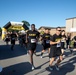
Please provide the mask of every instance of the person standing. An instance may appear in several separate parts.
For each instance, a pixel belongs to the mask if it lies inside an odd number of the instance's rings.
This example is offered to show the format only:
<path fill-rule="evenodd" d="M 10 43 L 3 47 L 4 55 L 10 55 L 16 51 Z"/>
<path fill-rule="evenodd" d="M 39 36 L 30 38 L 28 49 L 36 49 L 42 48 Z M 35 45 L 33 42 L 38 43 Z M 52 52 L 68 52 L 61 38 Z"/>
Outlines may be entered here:
<path fill-rule="evenodd" d="M 41 41 L 42 39 L 43 50 L 41 52 L 41 58 L 43 58 L 43 53 L 44 53 L 46 49 L 48 49 L 48 53 L 50 53 L 50 40 L 51 36 L 49 32 L 49 29 L 46 29 L 44 35 L 43 33 L 42 37 Z"/>
<path fill-rule="evenodd" d="M 30 56 L 30 60 L 32 65 L 32 70 L 34 70 L 35 69 L 33 61 L 33 55 L 36 49 L 36 47 L 39 36 L 40 33 L 39 32 L 35 30 L 35 24 L 32 24 L 31 26 L 31 30 L 29 30 L 26 34 L 26 42 L 28 43 L 28 47 Z"/>
<path fill-rule="evenodd" d="M 57 61 L 56 65 L 55 63 L 56 70 L 60 71 L 59 70 L 59 65 L 63 58 L 62 56 L 61 47 L 61 29 L 62 28 L 58 27 L 56 28 L 56 32 L 52 37 L 50 41 L 51 49 L 50 48 L 50 53 L 49 57 L 50 57 L 49 69 L 52 70 L 53 70 L 53 69 L 52 65 L 58 55 L 59 59 Z"/>
<path fill-rule="evenodd" d="M 70 49 L 70 44 L 71 34 L 69 33 L 67 33 L 66 42 L 67 44 L 67 48 Z"/>

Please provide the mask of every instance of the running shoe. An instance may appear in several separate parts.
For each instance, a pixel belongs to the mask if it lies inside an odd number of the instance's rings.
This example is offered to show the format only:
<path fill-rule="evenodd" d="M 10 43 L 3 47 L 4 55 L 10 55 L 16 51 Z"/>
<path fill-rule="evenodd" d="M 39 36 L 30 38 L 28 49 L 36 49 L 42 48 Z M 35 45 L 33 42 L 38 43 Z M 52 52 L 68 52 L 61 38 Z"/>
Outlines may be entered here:
<path fill-rule="evenodd" d="M 43 53 L 41 51 L 41 58 L 43 58 Z"/>
<path fill-rule="evenodd" d="M 62 56 L 64 61 L 65 58 L 65 55 Z"/>
<path fill-rule="evenodd" d="M 32 70 L 36 69 L 35 68 L 32 64 Z"/>
<path fill-rule="evenodd" d="M 43 56 L 40 57 L 43 58 Z"/>
<path fill-rule="evenodd" d="M 59 67 L 55 64 L 55 67 L 57 71 L 59 71 Z"/>
<path fill-rule="evenodd" d="M 53 69 L 52 66 L 49 66 L 49 68 L 52 72 Z"/>

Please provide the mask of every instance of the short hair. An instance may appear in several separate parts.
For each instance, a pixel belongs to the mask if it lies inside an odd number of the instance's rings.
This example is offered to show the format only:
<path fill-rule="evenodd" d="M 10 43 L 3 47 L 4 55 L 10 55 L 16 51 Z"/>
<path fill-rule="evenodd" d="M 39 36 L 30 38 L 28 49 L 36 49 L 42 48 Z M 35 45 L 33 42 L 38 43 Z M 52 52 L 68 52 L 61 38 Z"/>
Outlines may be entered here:
<path fill-rule="evenodd" d="M 45 28 L 45 30 L 50 30 L 47 28 Z"/>
<path fill-rule="evenodd" d="M 35 27 L 35 24 L 32 24 L 30 25 Z"/>
<path fill-rule="evenodd" d="M 65 32 L 65 30 L 62 30 L 62 32 Z"/>
<path fill-rule="evenodd" d="M 57 27 L 56 26 L 56 30 L 59 28 L 61 29 L 61 27 Z"/>

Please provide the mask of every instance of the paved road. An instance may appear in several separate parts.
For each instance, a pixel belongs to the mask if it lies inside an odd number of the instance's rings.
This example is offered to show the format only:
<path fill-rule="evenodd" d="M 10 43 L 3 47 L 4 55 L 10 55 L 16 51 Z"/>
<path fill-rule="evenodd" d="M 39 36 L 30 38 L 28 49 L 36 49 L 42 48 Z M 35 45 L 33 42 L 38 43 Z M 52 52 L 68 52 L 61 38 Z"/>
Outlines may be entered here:
<path fill-rule="evenodd" d="M 49 61 L 48 54 L 46 51 L 44 54 L 44 56 L 41 60 L 40 56 L 40 52 L 42 48 L 42 46 L 40 45 L 38 45 L 36 51 L 37 49 L 37 56 L 34 55 L 34 62 L 36 69 L 32 71 L 31 69 L 31 65 L 29 61 L 29 55 L 26 54 L 27 51 L 26 51 L 24 47 L 20 47 L 17 43 L 14 49 L 14 51 L 11 51 L 10 46 L 10 45 L 7 46 L 1 39 L 0 41 L 0 66 L 4 67 L 3 68 L 3 70 L 0 74 L 1 75 L 76 75 L 76 54 L 75 50 L 72 56 L 69 51 L 70 50 L 66 50 L 65 54 L 66 56 L 66 57 L 60 65 L 60 71 L 56 71 L 55 66 L 53 71 L 50 71 L 48 65 L 49 65 Z"/>

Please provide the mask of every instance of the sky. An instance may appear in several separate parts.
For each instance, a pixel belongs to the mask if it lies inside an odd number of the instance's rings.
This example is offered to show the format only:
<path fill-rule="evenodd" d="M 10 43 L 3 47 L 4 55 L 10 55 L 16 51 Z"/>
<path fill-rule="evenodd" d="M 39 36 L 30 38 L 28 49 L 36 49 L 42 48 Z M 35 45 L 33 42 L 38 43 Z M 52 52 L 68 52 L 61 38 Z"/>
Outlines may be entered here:
<path fill-rule="evenodd" d="M 31 24 L 35 24 L 37 29 L 42 26 L 54 27 L 61 26 L 66 26 L 66 19 L 69 18 L 76 17 L 76 0 L 0 0 L 0 27 L 2 27 L 10 21 L 20 22 L 24 20 L 29 22 Z"/>

